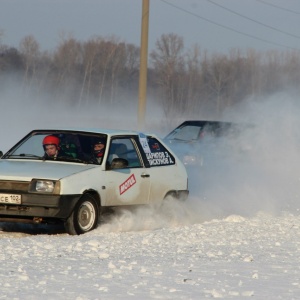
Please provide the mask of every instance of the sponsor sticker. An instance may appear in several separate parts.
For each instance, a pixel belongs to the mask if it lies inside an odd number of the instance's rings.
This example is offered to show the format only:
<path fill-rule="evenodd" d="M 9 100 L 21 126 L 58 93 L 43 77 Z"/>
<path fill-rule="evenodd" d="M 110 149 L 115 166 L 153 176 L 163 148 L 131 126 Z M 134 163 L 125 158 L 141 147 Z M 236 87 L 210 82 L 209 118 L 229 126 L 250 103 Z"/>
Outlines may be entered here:
<path fill-rule="evenodd" d="M 145 153 L 151 153 L 151 151 L 148 143 L 147 138 L 143 133 L 139 133 L 139 140 L 142 146 Z"/>
<path fill-rule="evenodd" d="M 121 195 L 124 193 L 133 186 L 136 182 L 136 180 L 134 174 L 132 174 L 129 178 L 124 181 L 119 187 L 120 196 Z"/>
<path fill-rule="evenodd" d="M 166 152 L 160 151 L 162 152 L 148 153 L 146 155 L 149 162 L 150 166 L 167 165 L 175 164 L 174 163 L 174 162 L 170 156 L 169 156 L 168 152 Z"/>

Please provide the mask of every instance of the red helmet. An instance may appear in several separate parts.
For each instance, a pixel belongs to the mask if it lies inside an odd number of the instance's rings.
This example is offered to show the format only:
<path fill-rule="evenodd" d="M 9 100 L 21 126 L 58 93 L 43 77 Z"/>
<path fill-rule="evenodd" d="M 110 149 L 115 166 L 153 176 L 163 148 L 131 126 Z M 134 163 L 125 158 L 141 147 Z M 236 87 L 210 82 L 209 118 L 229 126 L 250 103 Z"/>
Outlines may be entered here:
<path fill-rule="evenodd" d="M 59 138 L 55 136 L 49 135 L 50 136 L 46 136 L 43 140 L 43 146 L 48 145 L 55 145 L 58 149 L 59 147 L 60 140 Z"/>

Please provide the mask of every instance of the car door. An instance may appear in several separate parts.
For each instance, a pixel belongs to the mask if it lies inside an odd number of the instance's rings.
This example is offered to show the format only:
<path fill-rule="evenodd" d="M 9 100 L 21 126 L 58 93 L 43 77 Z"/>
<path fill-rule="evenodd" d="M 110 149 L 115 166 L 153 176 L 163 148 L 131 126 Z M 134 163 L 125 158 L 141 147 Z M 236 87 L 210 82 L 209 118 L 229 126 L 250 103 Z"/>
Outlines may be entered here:
<path fill-rule="evenodd" d="M 114 158 L 122 158 L 128 160 L 128 167 L 119 169 L 110 169 L 108 166 L 106 173 L 106 198 L 105 205 L 111 206 L 120 205 L 145 204 L 149 203 L 150 188 L 151 184 L 150 169 L 144 167 L 141 157 L 137 149 L 134 139 L 127 137 L 119 137 L 111 139 L 110 147 L 107 159 L 107 165 L 109 166 Z"/>

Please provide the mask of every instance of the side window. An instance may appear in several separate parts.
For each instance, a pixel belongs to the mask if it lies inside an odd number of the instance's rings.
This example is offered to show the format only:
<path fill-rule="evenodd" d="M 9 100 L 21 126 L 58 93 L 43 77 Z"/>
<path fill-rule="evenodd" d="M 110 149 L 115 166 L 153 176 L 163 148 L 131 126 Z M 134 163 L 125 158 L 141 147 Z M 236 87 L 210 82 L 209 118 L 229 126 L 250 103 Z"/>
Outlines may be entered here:
<path fill-rule="evenodd" d="M 108 161 L 107 159 L 108 164 L 112 164 L 111 163 L 114 158 L 122 158 L 127 160 L 128 162 L 128 167 L 130 168 L 137 167 L 141 167 L 142 165 L 139 157 L 133 144 L 131 139 L 129 138 L 119 138 L 117 139 L 113 139 L 111 142 L 110 148 L 108 156 Z"/>
<path fill-rule="evenodd" d="M 175 163 L 175 159 L 171 153 L 155 138 L 151 137 L 148 137 L 148 142 L 151 153 L 146 153 L 147 158 L 151 167 L 159 166 L 174 165 Z"/>

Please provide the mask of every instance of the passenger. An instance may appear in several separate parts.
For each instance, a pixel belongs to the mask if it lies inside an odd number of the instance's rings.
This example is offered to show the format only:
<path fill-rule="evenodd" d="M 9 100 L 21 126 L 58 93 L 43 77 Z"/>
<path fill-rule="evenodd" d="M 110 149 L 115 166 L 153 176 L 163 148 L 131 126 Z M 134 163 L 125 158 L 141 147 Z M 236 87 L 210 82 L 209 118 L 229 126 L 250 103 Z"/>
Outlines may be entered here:
<path fill-rule="evenodd" d="M 60 140 L 58 137 L 51 135 L 47 135 L 43 140 L 43 147 L 45 152 L 44 157 L 46 159 L 48 158 L 53 159 L 55 160 L 56 158 L 66 156 L 66 155 L 60 148 Z"/>
<path fill-rule="evenodd" d="M 80 147 L 79 144 L 78 137 L 74 135 L 68 135 L 62 140 L 61 141 L 60 145 L 61 151 L 62 151 L 68 156 L 75 158 L 79 157 L 79 151 Z"/>
<path fill-rule="evenodd" d="M 103 158 L 105 147 L 105 142 L 102 140 L 98 140 L 96 141 L 98 142 L 94 143 L 93 150 L 93 157 L 96 163 L 101 164 Z"/>

